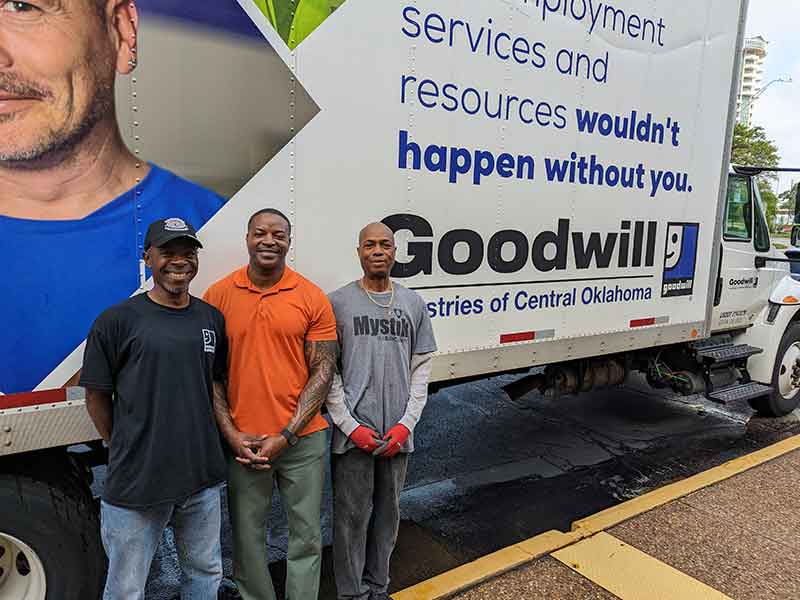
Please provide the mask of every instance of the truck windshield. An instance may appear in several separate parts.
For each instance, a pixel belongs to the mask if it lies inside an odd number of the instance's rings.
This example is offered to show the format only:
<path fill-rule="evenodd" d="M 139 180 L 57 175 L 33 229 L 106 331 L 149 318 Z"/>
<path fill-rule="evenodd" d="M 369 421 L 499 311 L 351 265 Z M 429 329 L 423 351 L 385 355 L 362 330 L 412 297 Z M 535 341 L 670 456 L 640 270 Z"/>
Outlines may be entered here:
<path fill-rule="evenodd" d="M 752 208 L 750 192 L 750 180 L 745 177 L 731 175 L 728 179 L 728 186 L 724 226 L 724 239 L 734 241 L 750 241 L 752 237 Z"/>

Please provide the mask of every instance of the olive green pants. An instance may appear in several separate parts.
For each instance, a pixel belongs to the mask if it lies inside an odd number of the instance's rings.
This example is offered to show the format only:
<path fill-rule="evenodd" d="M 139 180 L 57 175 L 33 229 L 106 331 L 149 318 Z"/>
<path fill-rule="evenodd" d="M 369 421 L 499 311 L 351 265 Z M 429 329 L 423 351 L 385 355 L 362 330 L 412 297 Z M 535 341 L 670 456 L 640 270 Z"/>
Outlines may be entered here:
<path fill-rule="evenodd" d="M 287 516 L 289 534 L 287 560 L 286 600 L 317 600 L 320 578 L 322 541 L 320 518 L 321 500 L 324 482 L 325 468 L 324 460 L 327 444 L 326 431 L 321 431 L 301 438 L 295 446 L 286 448 L 274 462 L 271 471 L 257 471 L 236 462 L 232 457 L 229 461 L 228 497 L 234 548 L 234 578 L 243 600 L 275 600 L 276 596 L 268 569 L 266 535 L 274 485 L 277 484 Z"/>

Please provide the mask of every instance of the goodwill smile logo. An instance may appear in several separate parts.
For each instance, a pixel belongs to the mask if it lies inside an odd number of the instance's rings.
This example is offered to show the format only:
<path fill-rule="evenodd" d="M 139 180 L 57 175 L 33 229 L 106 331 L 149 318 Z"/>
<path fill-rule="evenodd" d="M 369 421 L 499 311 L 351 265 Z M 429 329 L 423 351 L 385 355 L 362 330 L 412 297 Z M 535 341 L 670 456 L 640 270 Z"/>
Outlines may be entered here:
<path fill-rule="evenodd" d="M 695 275 L 699 228 L 699 223 L 668 223 L 662 289 L 662 297 L 692 296 Z"/>
<path fill-rule="evenodd" d="M 256 5 L 268 19 L 280 36 L 287 44 L 290 49 L 294 49 L 333 13 L 346 0 L 254 0 Z"/>

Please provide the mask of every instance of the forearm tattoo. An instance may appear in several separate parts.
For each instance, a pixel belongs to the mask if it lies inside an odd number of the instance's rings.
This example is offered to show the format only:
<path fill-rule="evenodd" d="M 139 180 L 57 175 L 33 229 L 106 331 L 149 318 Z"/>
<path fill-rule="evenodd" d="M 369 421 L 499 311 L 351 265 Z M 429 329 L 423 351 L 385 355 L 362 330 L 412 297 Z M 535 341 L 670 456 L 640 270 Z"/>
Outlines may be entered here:
<path fill-rule="evenodd" d="M 299 397 L 295 413 L 287 427 L 291 432 L 296 434 L 302 431 L 311 420 L 319 411 L 327 396 L 331 386 L 333 376 L 335 372 L 338 353 L 338 343 L 334 341 L 306 341 L 304 348 L 306 362 L 309 373 L 309 378 Z"/>
<path fill-rule="evenodd" d="M 217 423 L 220 430 L 225 436 L 237 430 L 231 417 L 230 410 L 227 399 L 227 392 L 225 384 L 215 381 L 213 384 L 213 407 Z"/>

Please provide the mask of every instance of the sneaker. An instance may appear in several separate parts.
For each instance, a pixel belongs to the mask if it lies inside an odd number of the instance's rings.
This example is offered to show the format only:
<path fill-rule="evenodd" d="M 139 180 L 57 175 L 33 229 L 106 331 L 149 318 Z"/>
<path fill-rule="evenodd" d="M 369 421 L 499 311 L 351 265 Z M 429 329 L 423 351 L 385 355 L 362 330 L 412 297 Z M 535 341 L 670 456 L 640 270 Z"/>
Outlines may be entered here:
<path fill-rule="evenodd" d="M 218 600 L 242 600 L 242 598 L 238 591 L 237 587 L 231 580 L 227 579 L 223 579 L 219 589 L 218 596 Z"/>

